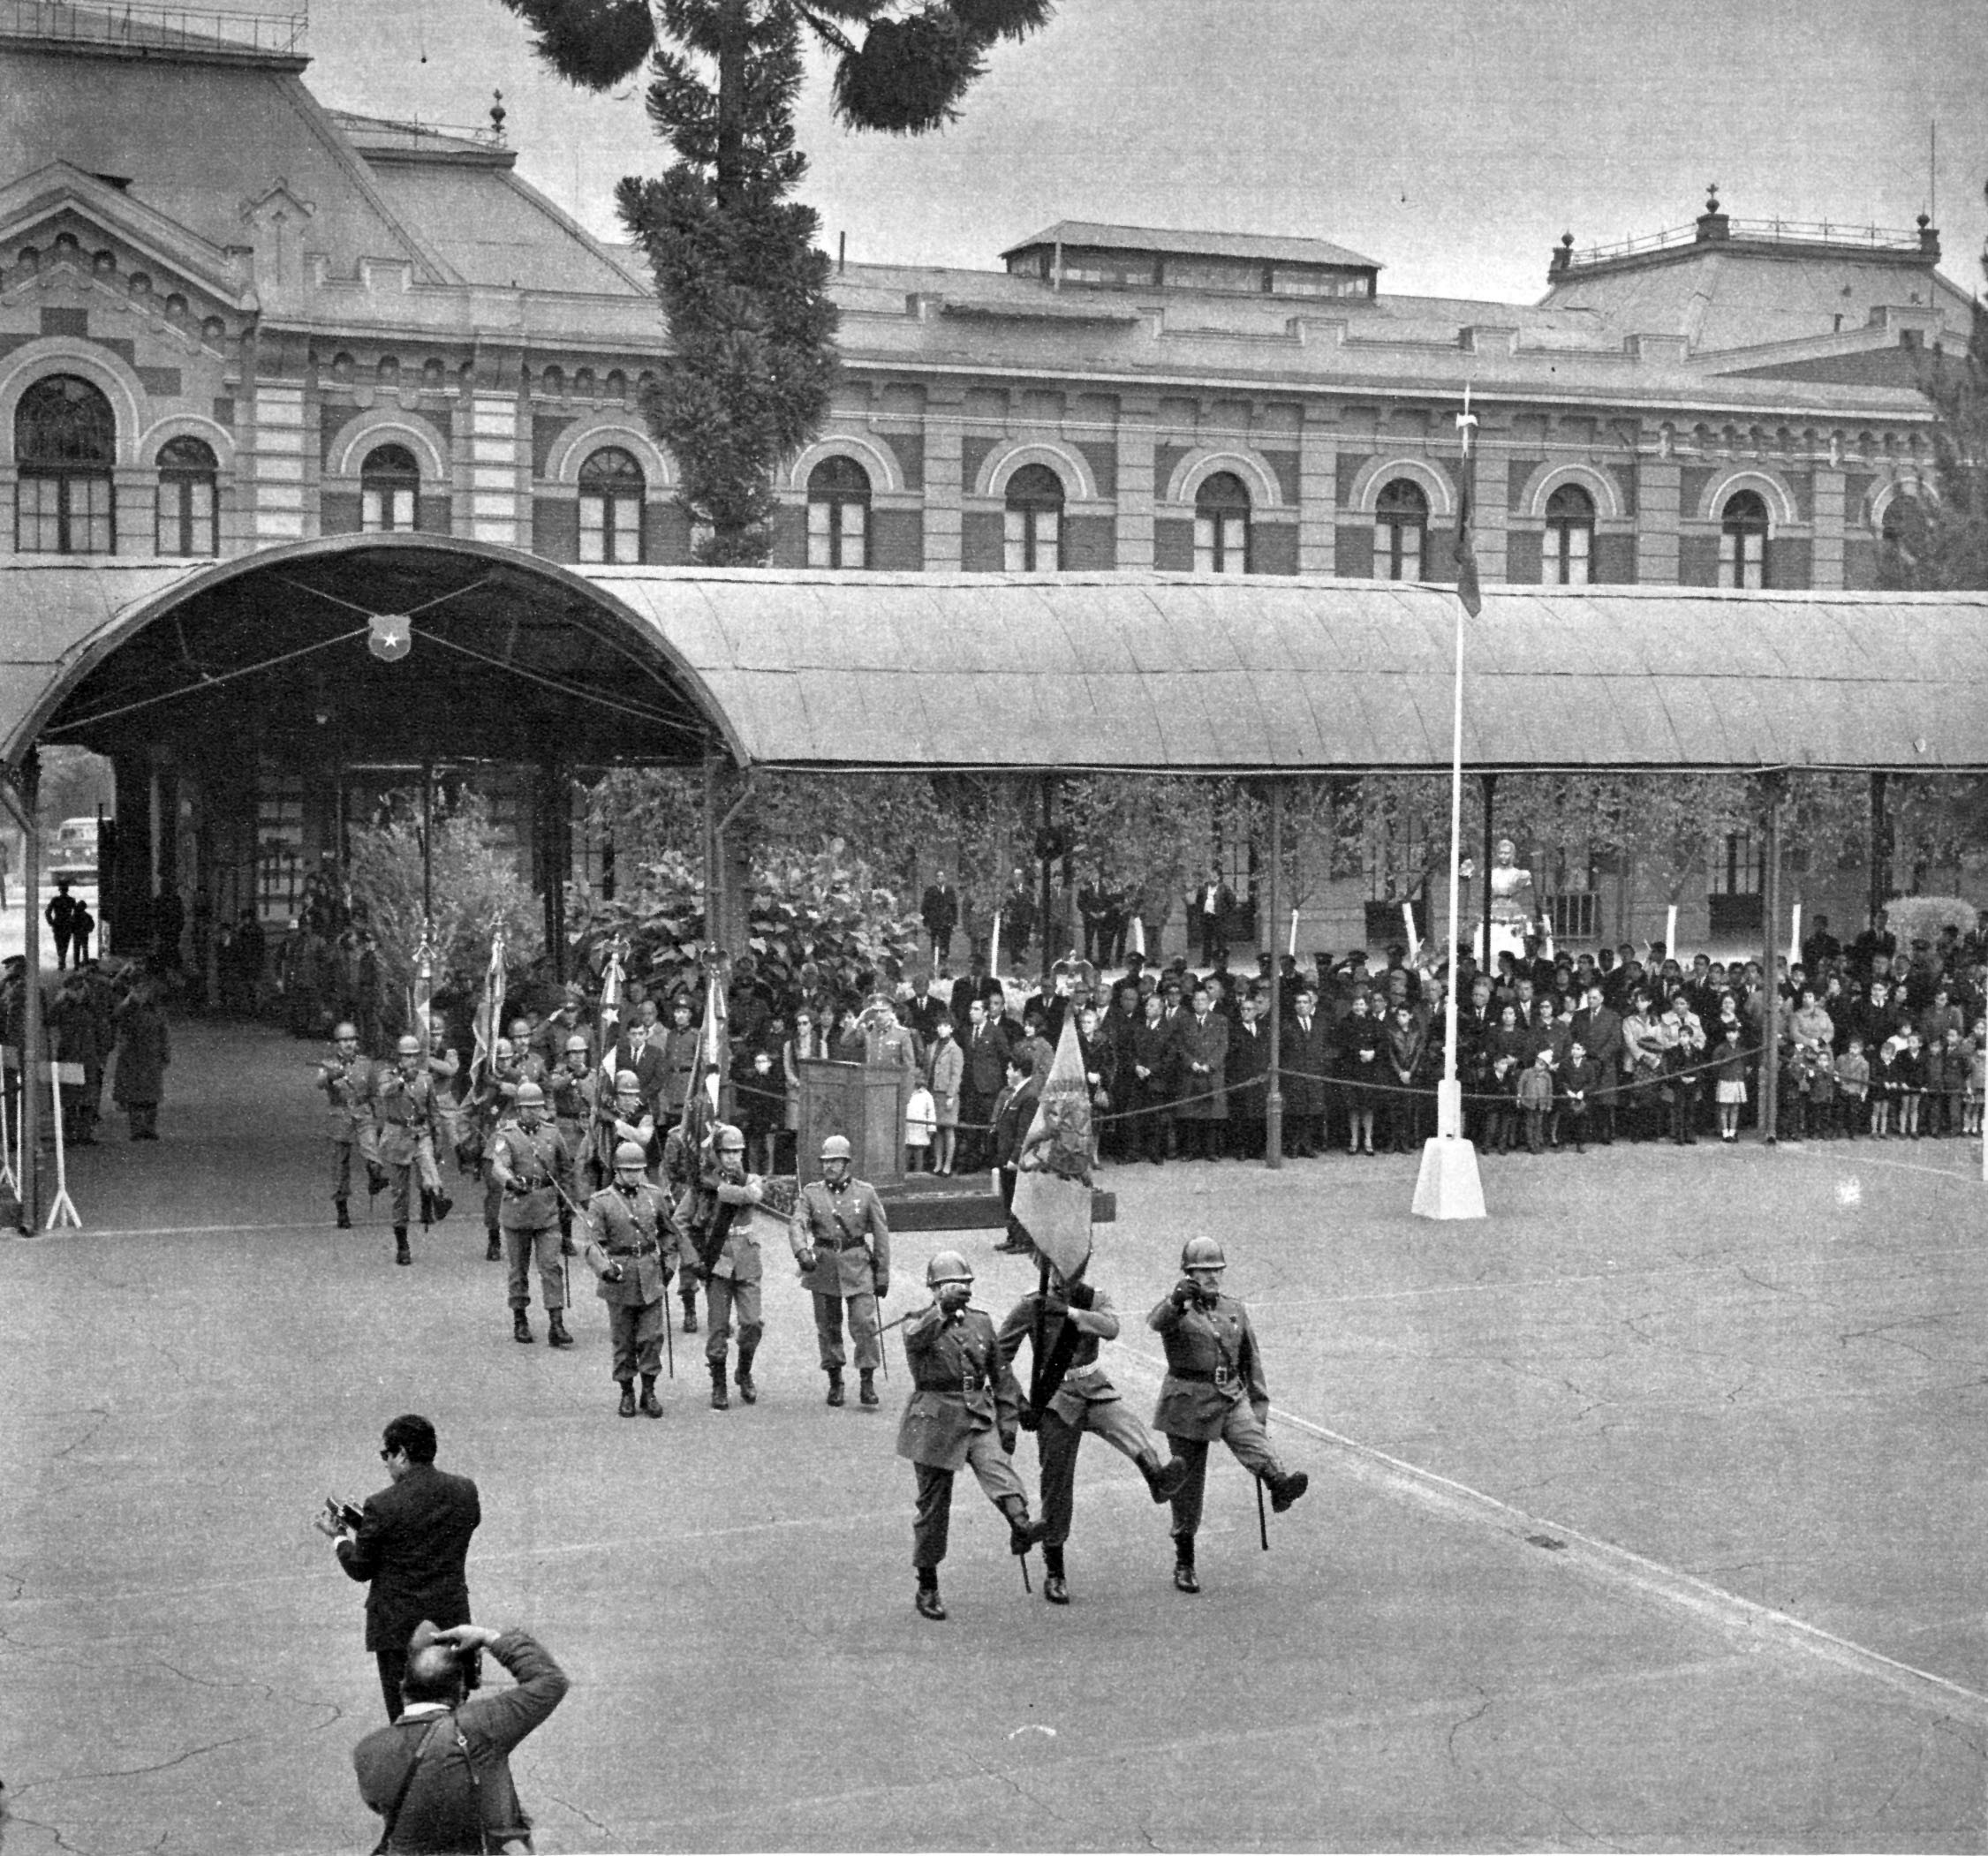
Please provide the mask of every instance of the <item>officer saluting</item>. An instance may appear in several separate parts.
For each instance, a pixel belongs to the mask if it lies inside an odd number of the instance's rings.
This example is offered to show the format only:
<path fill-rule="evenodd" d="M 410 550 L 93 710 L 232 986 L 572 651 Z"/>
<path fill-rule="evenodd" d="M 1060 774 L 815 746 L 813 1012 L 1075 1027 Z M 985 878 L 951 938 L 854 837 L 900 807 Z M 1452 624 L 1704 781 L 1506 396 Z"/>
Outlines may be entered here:
<path fill-rule="evenodd" d="M 548 1340 L 556 1347 L 573 1345 L 563 1321 L 564 1301 L 559 1216 L 561 1187 L 571 1179 L 571 1159 L 556 1129 L 544 1124 L 545 1096 L 539 1083 L 526 1080 L 517 1086 L 514 1117 L 500 1126 L 489 1153 L 492 1178 L 501 1195 L 500 1222 L 507 1256 L 509 1301 L 514 1315 L 514 1339 L 528 1345 L 533 1339 L 526 1314 L 530 1301 L 530 1268 L 535 1257 L 549 1318 Z"/>
<path fill-rule="evenodd" d="M 846 1136 L 826 1136 L 820 1150 L 824 1178 L 803 1187 L 790 1228 L 790 1241 L 813 1296 L 820 1363 L 829 1380 L 826 1403 L 837 1407 L 844 1404 L 843 1328 L 844 1302 L 859 1376 L 859 1401 L 865 1407 L 878 1405 L 873 1373 L 881 1362 L 878 1302 L 888 1291 L 890 1234 L 884 1207 L 871 1184 L 851 1178 L 851 1147 Z"/>
<path fill-rule="evenodd" d="M 380 1159 L 388 1170 L 392 1189 L 391 1213 L 397 1247 L 396 1264 L 411 1264 L 408 1230 L 415 1173 L 420 1173 L 420 1207 L 424 1224 L 445 1215 L 450 1202 L 438 1192 L 440 1179 L 434 1151 L 433 1128 L 437 1116 L 436 1095 L 421 1039 L 407 1034 L 397 1041 L 396 1066 L 378 1076 L 373 1096 Z"/>
<path fill-rule="evenodd" d="M 928 1619 L 943 1620 L 948 1615 L 939 1596 L 937 1570 L 946 1555 L 954 1477 L 959 1468 L 971 1465 L 983 1490 L 1009 1520 L 1010 1552 L 1024 1556 L 1042 1536 L 1043 1528 L 1030 1522 L 1026 1496 L 1009 1460 L 1017 1442 L 1020 1397 L 1009 1364 L 1001 1354 L 990 1317 L 968 1306 L 974 1274 L 962 1255 L 948 1250 L 934 1256 L 926 1274 L 935 1300 L 907 1322 L 903 1336 L 915 1387 L 902 1420 L 896 1450 L 915 1465 L 917 1503 L 913 1533 L 918 1611 Z"/>
<path fill-rule="evenodd" d="M 633 1385 L 638 1371 L 641 1378 L 640 1410 L 650 1418 L 661 1418 L 663 1411 L 655 1393 L 666 1317 L 663 1301 L 671 1268 L 663 1252 L 673 1246 L 676 1233 L 668 1195 L 645 1180 L 646 1156 L 641 1144 L 622 1142 L 614 1153 L 614 1183 L 593 1195 L 586 1208 L 587 1234 L 583 1256 L 600 1279 L 597 1293 L 608 1307 L 614 1377 L 620 1386 L 619 1415 L 633 1416 L 638 1407 Z"/>
<path fill-rule="evenodd" d="M 1266 1437 L 1269 1397 L 1253 1330 L 1243 1304 L 1220 1293 L 1227 1259 L 1221 1245 L 1210 1237 L 1196 1237 L 1184 1245 L 1181 1263 L 1186 1276 L 1148 1316 L 1148 1325 L 1161 1336 L 1168 1363 L 1153 1423 L 1168 1437 L 1174 1457 L 1186 1465 L 1186 1478 L 1172 1498 L 1176 1589 L 1198 1593 L 1194 1543 L 1202 1513 L 1208 1444 L 1218 1437 L 1271 1490 L 1273 1508 L 1284 1513 L 1309 1486 L 1304 1472 L 1287 1472 Z"/>

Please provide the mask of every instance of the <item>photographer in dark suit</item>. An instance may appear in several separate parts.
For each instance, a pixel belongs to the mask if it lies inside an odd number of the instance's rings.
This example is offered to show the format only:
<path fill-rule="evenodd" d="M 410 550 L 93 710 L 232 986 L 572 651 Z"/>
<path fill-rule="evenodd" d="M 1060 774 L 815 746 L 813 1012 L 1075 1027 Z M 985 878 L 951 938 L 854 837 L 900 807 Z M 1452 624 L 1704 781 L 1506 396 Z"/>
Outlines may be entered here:
<path fill-rule="evenodd" d="M 417 1625 L 428 1619 L 450 1628 L 471 1622 L 465 1566 L 470 1539 L 481 1517 L 475 1483 L 436 1469 L 437 1435 L 428 1419 L 403 1414 L 384 1428 L 381 1454 L 391 1479 L 390 1486 L 366 1500 L 354 1522 L 351 1511 L 329 1503 L 315 1525 L 334 1542 L 339 1565 L 354 1581 L 369 1582 L 365 1648 L 375 1654 L 389 1721 L 399 1719 L 410 1639 Z M 467 1686 L 476 1686 L 472 1669 Z"/>

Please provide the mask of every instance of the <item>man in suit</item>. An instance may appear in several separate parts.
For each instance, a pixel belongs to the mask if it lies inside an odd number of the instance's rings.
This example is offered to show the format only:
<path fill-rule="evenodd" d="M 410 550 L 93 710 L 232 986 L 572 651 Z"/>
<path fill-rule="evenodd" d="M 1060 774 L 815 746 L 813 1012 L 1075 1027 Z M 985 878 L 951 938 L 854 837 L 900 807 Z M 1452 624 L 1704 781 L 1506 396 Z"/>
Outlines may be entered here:
<path fill-rule="evenodd" d="M 1228 1113 L 1226 1097 L 1226 1068 L 1230 1039 L 1228 1021 L 1213 1012 L 1212 996 L 1206 985 L 1197 986 L 1192 996 L 1193 1011 L 1176 1034 L 1182 1072 L 1182 1098 L 1175 1113 L 1183 1152 L 1190 1158 L 1213 1159 L 1224 1157 L 1224 1140 Z"/>
<path fill-rule="evenodd" d="M 972 1171 L 986 1163 L 991 1143 L 986 1130 L 991 1127 L 993 1105 L 1005 1085 L 1009 1044 L 982 998 L 971 1000 L 968 1009 L 968 1032 L 963 1046 L 964 1063 L 961 1092 L 960 1120 L 972 1144 L 960 1160 L 960 1171 Z"/>
<path fill-rule="evenodd" d="M 948 873 L 941 869 L 922 895 L 919 913 L 931 939 L 934 968 L 944 966 L 959 916 L 958 893 L 950 886 Z"/>
<path fill-rule="evenodd" d="M 465 1560 L 471 1537 L 481 1519 L 474 1481 L 436 1469 L 437 1435 L 430 1421 L 412 1413 L 394 1418 L 384 1430 L 381 1454 L 390 1479 L 389 1486 L 365 1500 L 356 1527 L 329 1506 L 316 1525 L 334 1541 L 338 1563 L 350 1579 L 370 1586 L 366 1606 L 366 1648 L 375 1655 L 389 1722 L 399 1719 L 410 1637 L 424 1618 L 447 1627 L 471 1623 Z"/>
<path fill-rule="evenodd" d="M 1222 879 L 1219 866 L 1210 865 L 1206 880 L 1190 899 L 1188 932 L 1198 941 L 1200 963 L 1205 966 L 1215 966 L 1226 958 L 1228 918 L 1236 907 L 1235 893 Z"/>
<path fill-rule="evenodd" d="M 632 1019 L 623 1026 L 608 1060 L 617 1077 L 627 1071 L 635 1075 L 642 1100 L 652 1112 L 661 1095 L 664 1075 L 664 1061 L 654 1001 L 645 998 L 636 1002 Z"/>
<path fill-rule="evenodd" d="M 1324 1022 L 1318 1015 L 1318 989 L 1309 979 L 1297 983 L 1292 1022 L 1285 1029 L 1281 1053 L 1283 1062 L 1282 1085 L 1285 1100 L 1285 1124 L 1292 1158 L 1315 1158 L 1326 1142 L 1325 1120 L 1327 1083 L 1331 1073 L 1332 1043 Z"/>
<path fill-rule="evenodd" d="M 1231 1151 L 1238 1160 L 1261 1159 L 1266 1147 L 1266 1110 L 1269 1048 L 1268 1029 L 1262 1017 L 1266 1002 L 1247 989 L 1241 995 L 1230 1036 L 1225 1079 L 1229 1093 Z"/>
<path fill-rule="evenodd" d="M 1599 1082 L 1589 1093 L 1589 1125 L 1603 1144 L 1612 1144 L 1615 1130 L 1615 1109 L 1619 1098 L 1623 1048 L 1622 1020 L 1621 1015 L 1605 1002 L 1605 990 L 1599 978 L 1588 988 L 1584 1005 L 1573 1014 L 1569 1040 L 1579 1043 L 1596 1066 Z"/>

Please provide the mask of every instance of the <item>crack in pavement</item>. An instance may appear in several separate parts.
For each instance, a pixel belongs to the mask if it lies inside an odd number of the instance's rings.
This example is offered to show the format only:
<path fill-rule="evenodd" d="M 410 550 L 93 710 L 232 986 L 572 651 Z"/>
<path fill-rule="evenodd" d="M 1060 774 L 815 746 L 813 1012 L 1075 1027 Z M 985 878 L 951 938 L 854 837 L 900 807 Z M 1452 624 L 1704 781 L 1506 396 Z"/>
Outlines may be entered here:
<path fill-rule="evenodd" d="M 54 1453 L 49 1460 L 52 1462 L 61 1461 L 73 1452 L 93 1440 L 110 1421 L 111 1414 L 108 1407 L 86 1407 L 85 1410 L 95 1420 L 84 1434 Z"/>
<path fill-rule="evenodd" d="M 1489 1712 L 1493 1704 L 1493 1699 L 1479 1691 L 1482 1699 L 1474 1711 L 1453 1723 L 1446 1736 L 1446 1754 L 1452 1766 L 1460 1771 L 1463 1769 L 1456 1749 L 1456 1738 L 1462 1731 L 1473 1724 Z"/>
<path fill-rule="evenodd" d="M 544 1794 L 554 1803 L 569 1811 L 602 1836 L 612 1838 L 616 1834 L 609 1824 L 596 1817 L 581 1807 L 556 1792 L 548 1791 Z"/>

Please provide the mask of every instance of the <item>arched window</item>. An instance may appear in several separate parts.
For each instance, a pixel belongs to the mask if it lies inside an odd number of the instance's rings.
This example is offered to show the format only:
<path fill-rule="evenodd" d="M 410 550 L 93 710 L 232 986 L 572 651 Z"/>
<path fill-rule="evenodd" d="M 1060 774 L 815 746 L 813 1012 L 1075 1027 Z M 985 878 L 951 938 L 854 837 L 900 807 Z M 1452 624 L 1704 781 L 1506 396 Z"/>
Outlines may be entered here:
<path fill-rule="evenodd" d="M 112 471 L 116 456 L 116 419 L 106 396 L 90 381 L 58 373 L 33 383 L 18 402 L 15 424 L 15 451 L 19 474 L 17 498 L 17 550 L 23 552 L 108 554 L 116 547 Z"/>
<path fill-rule="evenodd" d="M 212 449 L 197 438 L 181 435 L 168 441 L 158 453 L 157 552 L 163 555 L 209 555 L 218 554 L 216 500 L 217 463 Z"/>
<path fill-rule="evenodd" d="M 1009 571 L 1053 571 L 1061 570 L 1063 490 L 1060 478 L 1045 465 L 1030 464 L 1016 471 L 1007 482 L 1004 540 L 1004 568 Z"/>
<path fill-rule="evenodd" d="M 1236 474 L 1221 471 L 1206 477 L 1197 490 L 1194 563 L 1196 571 L 1220 574 L 1242 574 L 1249 572 L 1250 515 L 1251 505 L 1248 489 Z"/>
<path fill-rule="evenodd" d="M 1880 585 L 1891 588 L 1909 588 L 1916 568 L 1925 525 L 1924 513 L 1913 492 L 1901 491 L 1887 501 L 1879 523 L 1879 556 Z"/>
<path fill-rule="evenodd" d="M 1428 517 L 1428 501 L 1423 489 L 1410 479 L 1395 479 L 1386 485 L 1377 499 L 1375 518 L 1375 577 L 1393 580 L 1416 580 L 1421 577 Z"/>
<path fill-rule="evenodd" d="M 1724 586 L 1757 590 L 1765 585 L 1765 560 L 1770 524 L 1764 500 L 1754 491 L 1741 490 L 1727 500 L 1721 516 L 1719 584 Z"/>
<path fill-rule="evenodd" d="M 813 470 L 808 481 L 807 537 L 807 564 L 812 568 L 862 569 L 868 565 L 870 480 L 866 472 L 852 459 L 838 456 L 826 458 Z"/>
<path fill-rule="evenodd" d="M 1547 500 L 1542 565 L 1542 584 L 1576 585 L 1590 584 L 1596 507 L 1588 491 L 1576 484 L 1564 484 L 1554 490 Z"/>
<path fill-rule="evenodd" d="M 410 449 L 397 443 L 389 443 L 377 447 L 366 458 L 361 468 L 361 530 L 366 532 L 404 532 L 417 526 L 420 480 L 419 468 Z"/>
<path fill-rule="evenodd" d="M 607 446 L 590 454 L 579 471 L 579 560 L 586 563 L 633 563 L 641 561 L 641 531 L 646 479 L 636 459 L 624 449 Z"/>

